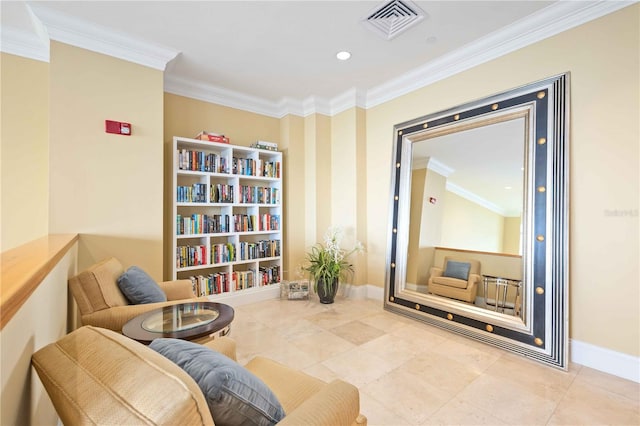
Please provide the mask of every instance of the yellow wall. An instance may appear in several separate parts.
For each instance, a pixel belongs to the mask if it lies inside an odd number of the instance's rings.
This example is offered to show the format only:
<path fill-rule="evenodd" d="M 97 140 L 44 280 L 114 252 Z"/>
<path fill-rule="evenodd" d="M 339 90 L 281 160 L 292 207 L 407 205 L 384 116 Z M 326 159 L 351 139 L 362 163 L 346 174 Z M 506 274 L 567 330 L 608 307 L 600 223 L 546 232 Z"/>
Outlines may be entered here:
<path fill-rule="evenodd" d="M 2 125 L 0 133 L 1 143 L 0 178 L 1 232 L 0 251 L 4 251 L 18 246 L 47 234 L 49 227 L 49 198 L 48 185 L 49 163 L 49 64 L 4 53 L 0 53 L 0 89 L 1 121 Z"/>
<path fill-rule="evenodd" d="M 451 77 L 368 110 L 367 115 L 368 155 L 367 170 L 369 255 L 368 259 L 369 283 L 383 287 L 385 272 L 386 231 L 388 212 L 373 201 L 381 190 L 390 188 L 392 126 L 398 123 L 567 71 L 571 72 L 570 221 L 570 337 L 577 340 L 635 356 L 640 355 L 640 295 L 638 257 L 638 201 L 639 195 L 638 180 L 640 94 L 639 79 L 639 21 L 640 5 L 634 5 Z M 615 216 L 610 212 L 631 211 L 628 216 Z"/>
<path fill-rule="evenodd" d="M 447 190 L 443 201 L 442 230 L 442 237 L 439 245 L 446 247 L 471 250 L 494 252 L 503 252 L 502 242 L 503 244 L 504 217 L 490 210 Z"/>
<path fill-rule="evenodd" d="M 502 252 L 512 254 L 519 254 L 520 250 L 520 242 L 521 234 L 520 236 L 521 217 L 504 217 L 504 228 L 503 233 Z"/>
<path fill-rule="evenodd" d="M 50 233 L 79 233 L 79 268 L 83 269 L 109 256 L 120 258 L 124 266 L 138 265 L 158 281 L 162 278 L 162 243 L 163 217 L 162 212 L 163 150 L 163 72 L 57 42 L 51 42 L 50 58 Z M 104 133 L 105 119 L 132 123 L 132 137 Z"/>

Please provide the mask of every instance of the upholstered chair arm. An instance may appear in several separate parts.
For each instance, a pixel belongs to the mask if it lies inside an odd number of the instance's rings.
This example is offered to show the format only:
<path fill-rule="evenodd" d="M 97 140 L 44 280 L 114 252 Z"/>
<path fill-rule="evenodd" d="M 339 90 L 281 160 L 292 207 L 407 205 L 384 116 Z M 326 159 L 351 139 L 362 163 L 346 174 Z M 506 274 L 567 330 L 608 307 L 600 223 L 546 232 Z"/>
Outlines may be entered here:
<path fill-rule="evenodd" d="M 191 280 L 187 279 L 170 281 L 162 282 L 157 283 L 166 295 L 168 301 L 194 298 L 193 288 Z"/>
<path fill-rule="evenodd" d="M 233 339 L 226 337 L 218 337 L 204 344 L 206 346 L 230 358 L 235 361 L 237 361 L 236 354 L 236 343 Z"/>
<path fill-rule="evenodd" d="M 438 267 L 431 267 L 430 270 L 430 277 L 437 277 L 442 276 L 443 272 L 443 269 Z"/>
<path fill-rule="evenodd" d="M 310 426 L 333 425 L 337 426 L 340 425 L 348 426 L 354 424 L 359 424 L 366 425 L 366 417 L 359 415 L 359 393 L 357 388 L 353 385 L 338 379 L 337 378 L 301 404 L 291 412 L 278 424 L 284 426 L 289 425 L 293 426 L 302 425 Z M 359 418 L 360 423 L 356 423 Z"/>
<path fill-rule="evenodd" d="M 480 275 L 476 274 L 469 274 L 468 282 L 470 286 L 471 285 L 475 283 L 479 283 L 481 282 L 481 278 Z"/>
<path fill-rule="evenodd" d="M 120 332 L 125 323 L 136 316 L 152 310 L 184 302 L 188 302 L 189 300 L 196 301 L 202 300 L 193 298 L 186 300 L 178 301 L 172 301 L 134 305 L 119 306 L 101 310 L 82 316 L 82 321 L 83 325 L 90 325 Z"/>

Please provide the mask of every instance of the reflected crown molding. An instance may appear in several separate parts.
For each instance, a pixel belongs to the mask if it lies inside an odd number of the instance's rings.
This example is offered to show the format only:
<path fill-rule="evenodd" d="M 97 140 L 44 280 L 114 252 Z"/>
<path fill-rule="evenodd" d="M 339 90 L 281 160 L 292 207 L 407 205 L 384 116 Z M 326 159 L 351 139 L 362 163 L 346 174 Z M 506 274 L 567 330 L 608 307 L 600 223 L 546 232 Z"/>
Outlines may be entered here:
<path fill-rule="evenodd" d="M 463 188 L 451 182 L 447 181 L 445 186 L 447 190 L 457 195 L 481 206 L 502 216 L 507 216 L 507 211 L 499 206 L 479 196 L 474 193 Z"/>

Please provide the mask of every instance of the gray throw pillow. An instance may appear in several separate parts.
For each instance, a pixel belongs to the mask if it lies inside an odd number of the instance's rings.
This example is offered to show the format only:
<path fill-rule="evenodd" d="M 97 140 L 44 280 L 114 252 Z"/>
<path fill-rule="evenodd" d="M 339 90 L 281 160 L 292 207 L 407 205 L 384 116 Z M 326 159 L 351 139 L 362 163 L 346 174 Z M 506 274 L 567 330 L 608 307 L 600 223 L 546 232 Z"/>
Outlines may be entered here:
<path fill-rule="evenodd" d="M 149 347 L 174 362 L 191 376 L 201 389 L 205 397 L 215 424 L 219 426 L 252 425 L 266 426 L 275 424 L 284 418 L 285 413 L 276 396 L 260 379 L 228 357 L 209 348 L 192 342 L 177 339 L 159 338 L 152 341 Z"/>
<path fill-rule="evenodd" d="M 154 280 L 145 272 L 137 266 L 132 266 L 119 277 L 117 281 L 118 286 L 129 302 L 133 304 L 143 304 L 167 301 L 166 295 Z"/>
<path fill-rule="evenodd" d="M 450 261 L 451 260 L 447 262 L 445 270 L 443 276 L 453 278 L 464 280 L 468 280 L 471 265 L 467 262 Z"/>

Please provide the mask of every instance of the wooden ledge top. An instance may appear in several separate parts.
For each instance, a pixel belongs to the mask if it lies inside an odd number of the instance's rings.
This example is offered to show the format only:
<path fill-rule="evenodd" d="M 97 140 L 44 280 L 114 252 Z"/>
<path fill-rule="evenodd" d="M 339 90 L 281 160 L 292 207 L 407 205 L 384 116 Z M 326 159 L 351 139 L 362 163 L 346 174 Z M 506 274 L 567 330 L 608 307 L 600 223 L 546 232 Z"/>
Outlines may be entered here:
<path fill-rule="evenodd" d="M 78 234 L 51 234 L 1 253 L 0 304 L 0 330 L 4 327 L 61 259 L 78 240 Z"/>

